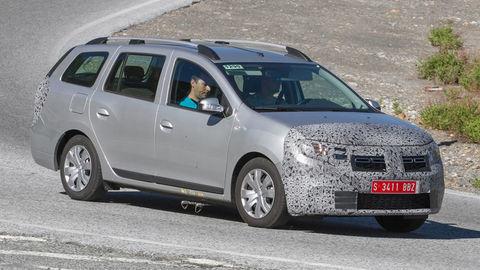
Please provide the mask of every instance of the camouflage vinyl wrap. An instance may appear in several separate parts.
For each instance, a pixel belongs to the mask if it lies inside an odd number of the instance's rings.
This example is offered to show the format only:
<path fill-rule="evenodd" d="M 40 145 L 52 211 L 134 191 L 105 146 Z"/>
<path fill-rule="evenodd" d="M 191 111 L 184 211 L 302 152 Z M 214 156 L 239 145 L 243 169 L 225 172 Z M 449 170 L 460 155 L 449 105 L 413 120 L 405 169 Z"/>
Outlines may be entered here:
<path fill-rule="evenodd" d="M 354 123 L 326 123 L 324 124 L 300 126 L 292 128 L 285 139 L 282 179 L 284 183 L 288 212 L 294 216 L 306 215 L 361 216 L 384 215 L 423 215 L 435 213 L 440 210 L 444 192 L 443 166 L 441 160 L 438 147 L 429 134 L 419 128 L 409 124 L 401 125 Z M 412 180 L 419 181 L 419 193 L 429 193 L 430 199 L 430 208 L 420 209 L 380 210 L 338 209 L 335 205 L 335 192 L 354 192 L 351 194 L 370 194 L 373 180 Z M 368 171 L 354 171 L 352 167 L 352 155 L 361 156 L 384 156 L 386 170 L 382 172 Z M 405 172 L 402 158 L 406 156 L 426 156 L 428 160 L 429 171 Z M 311 142 L 321 143 L 323 149 L 322 153 L 315 152 Z"/>
<path fill-rule="evenodd" d="M 37 122 L 40 116 L 41 111 L 47 98 L 48 93 L 49 89 L 49 78 L 50 77 L 46 76 L 39 85 L 37 89 L 35 94 L 34 111 L 33 117 L 32 126 Z"/>

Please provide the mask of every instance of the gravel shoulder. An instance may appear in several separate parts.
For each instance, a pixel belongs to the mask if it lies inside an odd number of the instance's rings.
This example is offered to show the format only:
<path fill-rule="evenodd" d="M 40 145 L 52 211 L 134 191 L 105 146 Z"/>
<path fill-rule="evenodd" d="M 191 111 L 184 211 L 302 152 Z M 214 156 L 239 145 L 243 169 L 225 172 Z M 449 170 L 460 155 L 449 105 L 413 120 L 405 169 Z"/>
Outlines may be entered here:
<path fill-rule="evenodd" d="M 435 51 L 429 44 L 426 35 L 431 28 L 449 22 L 453 24 L 455 31 L 462 33 L 466 47 L 475 50 L 480 50 L 480 1 L 468 0 L 419 1 L 383 0 L 376 1 L 358 0 L 330 0 L 326 1 L 306 0 L 301 1 L 273 0 L 204 0 L 194 5 L 165 14 L 150 21 L 124 29 L 114 35 L 127 36 L 173 38 L 207 38 L 256 40 L 288 45 L 302 50 L 317 62 L 330 69 L 364 97 L 381 101 L 384 112 L 393 114 L 392 104 L 396 99 L 404 111 L 408 121 L 418 125 L 419 111 L 427 105 L 439 100 L 441 93 L 428 93 L 422 90 L 426 86 L 431 86 L 431 82 L 418 79 L 415 68 L 418 59 L 424 58 Z M 480 194 L 480 189 L 473 187 L 474 177 L 480 178 L 480 145 L 468 143 L 448 132 L 428 130 L 440 145 L 445 167 L 445 180 L 448 188 L 472 192 Z"/>

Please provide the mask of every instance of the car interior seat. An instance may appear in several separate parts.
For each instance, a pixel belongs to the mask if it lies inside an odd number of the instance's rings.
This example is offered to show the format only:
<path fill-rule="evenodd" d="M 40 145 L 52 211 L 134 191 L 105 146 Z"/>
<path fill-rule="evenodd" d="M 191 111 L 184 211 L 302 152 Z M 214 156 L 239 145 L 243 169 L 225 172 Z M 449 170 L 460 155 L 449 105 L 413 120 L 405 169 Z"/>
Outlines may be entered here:
<path fill-rule="evenodd" d="M 259 90 L 260 92 L 261 85 L 261 81 L 262 77 L 260 76 L 245 76 L 244 79 L 243 87 L 242 91 L 244 99 L 252 98 Z"/>
<path fill-rule="evenodd" d="M 153 101 L 154 99 L 155 93 L 150 90 L 151 89 L 146 88 L 146 84 L 141 81 L 144 79 L 144 71 L 142 67 L 138 66 L 125 66 L 124 71 L 125 76 L 124 83 L 122 84 L 120 92 L 125 95 L 134 97 L 146 100 Z"/>

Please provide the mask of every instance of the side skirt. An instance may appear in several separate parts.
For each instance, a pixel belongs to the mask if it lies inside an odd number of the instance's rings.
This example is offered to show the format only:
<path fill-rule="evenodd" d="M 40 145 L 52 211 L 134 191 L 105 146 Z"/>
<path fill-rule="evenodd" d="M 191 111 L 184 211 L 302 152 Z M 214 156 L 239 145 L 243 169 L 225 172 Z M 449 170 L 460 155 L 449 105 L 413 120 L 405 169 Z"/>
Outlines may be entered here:
<path fill-rule="evenodd" d="M 125 178 L 146 182 L 159 184 L 169 186 L 188 189 L 206 192 L 217 194 L 224 194 L 224 189 L 207 185 L 200 184 L 188 182 L 180 180 L 173 179 L 167 178 L 151 175 L 134 172 L 124 170 L 115 168 L 113 168 L 114 172 L 119 176 Z"/>

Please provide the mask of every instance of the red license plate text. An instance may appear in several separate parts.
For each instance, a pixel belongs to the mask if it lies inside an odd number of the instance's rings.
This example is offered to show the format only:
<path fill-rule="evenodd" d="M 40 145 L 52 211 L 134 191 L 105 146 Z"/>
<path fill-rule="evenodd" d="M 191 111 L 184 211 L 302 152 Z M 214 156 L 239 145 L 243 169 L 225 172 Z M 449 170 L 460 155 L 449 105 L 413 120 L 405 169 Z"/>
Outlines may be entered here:
<path fill-rule="evenodd" d="M 417 181 L 378 181 L 376 180 L 372 182 L 372 186 L 371 191 L 373 193 L 385 193 L 412 194 L 419 193 L 419 185 Z"/>

